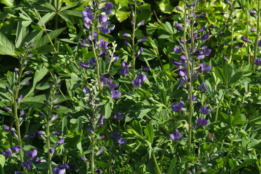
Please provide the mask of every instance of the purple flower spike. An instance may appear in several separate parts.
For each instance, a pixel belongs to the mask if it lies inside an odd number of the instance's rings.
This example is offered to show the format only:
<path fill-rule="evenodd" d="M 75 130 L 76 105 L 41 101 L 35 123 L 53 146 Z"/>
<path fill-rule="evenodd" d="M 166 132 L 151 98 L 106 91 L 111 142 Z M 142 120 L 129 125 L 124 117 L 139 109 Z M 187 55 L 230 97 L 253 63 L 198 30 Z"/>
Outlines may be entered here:
<path fill-rule="evenodd" d="M 209 36 L 208 32 L 207 34 L 204 34 L 201 38 L 202 41 L 206 41 L 209 37 Z"/>
<path fill-rule="evenodd" d="M 33 163 L 32 161 L 24 161 L 26 162 L 22 162 L 21 165 L 23 167 L 27 170 L 30 170 Z"/>
<path fill-rule="evenodd" d="M 205 18 L 206 17 L 206 13 L 204 13 L 198 16 L 201 18 Z"/>
<path fill-rule="evenodd" d="M 29 150 L 25 153 L 25 156 L 30 159 L 32 160 L 36 155 L 37 157 L 37 151 L 35 148 L 33 151 Z"/>
<path fill-rule="evenodd" d="M 259 59 L 255 59 L 254 62 L 255 65 L 260 66 L 261 64 L 261 58 L 257 58 Z"/>
<path fill-rule="evenodd" d="M 113 4 L 109 2 L 108 2 L 102 7 L 102 11 L 105 11 L 106 15 L 108 15 L 113 12 L 110 10 L 113 8 Z"/>
<path fill-rule="evenodd" d="M 65 139 L 66 138 L 61 138 L 57 143 L 57 145 L 60 145 L 64 143 Z"/>
<path fill-rule="evenodd" d="M 84 68 L 86 69 L 90 67 L 90 66 L 85 63 L 86 62 L 81 62 L 80 65 Z"/>
<path fill-rule="evenodd" d="M 255 17 L 256 11 L 250 9 L 249 12 L 252 17 Z"/>
<path fill-rule="evenodd" d="M 200 89 L 198 90 L 204 90 L 202 91 L 207 92 L 205 85 L 205 82 L 202 82 L 204 83 L 200 84 L 198 88 Z"/>
<path fill-rule="evenodd" d="M 197 120 L 196 123 L 196 124 L 200 125 L 204 127 L 209 123 L 208 120 L 204 120 L 203 117 L 203 116 Z"/>
<path fill-rule="evenodd" d="M 121 92 L 117 92 L 119 91 L 117 90 L 112 89 L 111 92 L 111 98 L 114 99 L 119 99 L 121 96 Z"/>
<path fill-rule="evenodd" d="M 200 108 L 199 111 L 199 112 L 205 114 L 203 115 L 207 115 L 212 111 L 206 107 L 208 106 L 206 104 L 205 106 Z"/>
<path fill-rule="evenodd" d="M 107 21 L 107 16 L 103 15 L 99 15 L 99 22 L 102 23 L 106 23 Z"/>
<path fill-rule="evenodd" d="M 244 36 L 242 36 L 241 39 L 245 42 L 252 42 Z"/>
<path fill-rule="evenodd" d="M 201 63 L 200 67 L 201 65 L 201 71 L 204 72 L 210 72 L 212 68 L 212 66 L 211 65 L 207 65 L 203 62 L 204 63 Z"/>
<path fill-rule="evenodd" d="M 178 143 L 178 140 L 182 138 L 181 134 L 179 133 L 177 129 L 175 129 L 175 134 L 170 134 L 169 136 L 172 140 L 176 140 Z"/>
<path fill-rule="evenodd" d="M 123 68 L 125 69 L 119 69 L 119 73 L 124 76 L 128 75 L 129 73 L 129 69 L 127 68 Z"/>
<path fill-rule="evenodd" d="M 9 147 L 7 151 L 3 151 L 2 154 L 6 157 L 12 157 L 12 151 Z"/>
<path fill-rule="evenodd" d="M 86 94 L 91 91 L 90 90 L 90 89 L 86 87 L 84 88 L 83 89 L 83 93 Z"/>
<path fill-rule="evenodd" d="M 150 67 L 148 66 L 141 69 L 143 70 L 140 71 L 147 72 L 150 70 Z"/>
<path fill-rule="evenodd" d="M 12 149 L 14 153 L 18 153 L 20 149 L 21 151 L 22 149 L 22 147 L 17 145 L 16 145 L 12 147 Z"/>
<path fill-rule="evenodd" d="M 117 87 L 117 83 L 112 83 L 113 80 L 111 79 L 109 83 L 108 82 L 107 87 L 109 87 L 111 89 L 115 89 Z"/>

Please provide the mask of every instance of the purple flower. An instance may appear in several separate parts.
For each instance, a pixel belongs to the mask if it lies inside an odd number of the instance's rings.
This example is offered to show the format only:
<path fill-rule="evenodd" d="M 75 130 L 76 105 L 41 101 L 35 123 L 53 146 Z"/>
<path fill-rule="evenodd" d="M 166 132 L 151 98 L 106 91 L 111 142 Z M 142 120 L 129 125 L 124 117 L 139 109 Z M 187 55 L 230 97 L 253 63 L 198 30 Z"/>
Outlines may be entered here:
<path fill-rule="evenodd" d="M 91 41 L 97 38 L 98 36 L 99 35 L 95 32 L 93 32 L 93 39 L 91 34 L 88 34 L 90 35 L 86 38 L 90 41 Z M 85 43 L 86 45 L 86 40 Z"/>
<path fill-rule="evenodd" d="M 122 65 L 123 69 L 124 68 L 130 67 L 130 66 L 127 62 L 123 61 L 121 65 Z"/>
<path fill-rule="evenodd" d="M 15 174 L 24 174 L 22 172 L 16 171 L 15 170 Z"/>
<path fill-rule="evenodd" d="M 132 82 L 132 84 L 139 88 L 141 88 L 141 79 L 134 79 Z"/>
<path fill-rule="evenodd" d="M 203 62 L 204 63 L 201 63 L 200 67 L 201 65 L 201 71 L 204 72 L 210 72 L 212 67 L 211 65 L 207 65 Z"/>
<path fill-rule="evenodd" d="M 43 160 L 38 157 L 37 157 L 33 160 L 37 163 L 41 163 L 45 161 Z"/>
<path fill-rule="evenodd" d="M 178 11 L 181 11 L 182 13 L 182 9 L 180 7 L 176 7 L 177 12 Z"/>
<path fill-rule="evenodd" d="M 197 99 L 197 97 L 193 95 L 192 96 L 192 101 L 196 101 Z M 189 102 L 190 98 L 189 94 L 188 96 L 188 101 L 186 102 Z"/>
<path fill-rule="evenodd" d="M 210 27 L 213 28 L 219 28 L 213 24 L 211 24 Z"/>
<path fill-rule="evenodd" d="M 122 35 L 124 37 L 131 37 L 131 35 L 127 33 L 123 32 Z"/>
<path fill-rule="evenodd" d="M 96 61 L 94 57 L 93 57 L 90 59 L 89 60 L 90 65 L 95 66 L 96 66 Z"/>
<path fill-rule="evenodd" d="M 204 83 L 200 84 L 198 88 L 200 89 L 198 90 L 204 90 L 202 91 L 207 92 L 205 85 L 205 82 L 202 82 Z"/>
<path fill-rule="evenodd" d="M 184 108 L 184 102 L 182 101 L 180 101 L 180 104 L 174 104 L 172 107 L 172 109 L 174 112 L 178 112 L 183 110 L 182 109 Z"/>
<path fill-rule="evenodd" d="M 28 140 L 29 139 L 31 139 L 35 138 L 35 134 L 33 133 L 29 135 L 27 135 Z"/>
<path fill-rule="evenodd" d="M 22 162 L 21 165 L 23 167 L 27 170 L 30 170 L 33 163 L 32 161 L 24 161 L 26 162 Z"/>
<path fill-rule="evenodd" d="M 103 84 L 106 84 L 107 82 L 107 78 L 106 78 L 102 76 L 101 75 L 100 80 Z"/>
<path fill-rule="evenodd" d="M 83 157 L 81 157 L 82 162 L 83 161 L 86 161 L 87 159 Z"/>
<path fill-rule="evenodd" d="M 80 65 L 84 68 L 86 69 L 90 67 L 90 66 L 85 63 L 86 62 L 81 62 Z"/>
<path fill-rule="evenodd" d="M 255 17 L 256 11 L 250 9 L 249 12 L 252 17 Z"/>
<path fill-rule="evenodd" d="M 110 10 L 113 8 L 113 4 L 109 2 L 107 2 L 102 8 L 102 12 L 103 10 L 106 14 L 107 15 L 108 15 L 113 12 Z"/>
<path fill-rule="evenodd" d="M 103 23 L 107 22 L 107 16 L 103 15 L 99 15 L 99 22 L 101 23 Z"/>
<path fill-rule="evenodd" d="M 87 92 L 90 92 L 90 89 L 86 87 L 84 89 L 83 87 L 83 92 L 86 96 Z"/>
<path fill-rule="evenodd" d="M 105 119 L 104 115 L 98 114 L 98 117 L 99 119 L 97 123 L 97 126 L 100 127 L 103 125 L 103 120 Z"/>
<path fill-rule="evenodd" d="M 96 155 L 100 155 L 104 150 L 104 147 L 102 147 L 96 154 Z"/>
<path fill-rule="evenodd" d="M 50 117 L 49 120 L 52 121 L 56 120 L 58 118 L 58 114 L 57 113 L 54 117 Z M 58 104 L 58 106 L 59 106 L 59 105 Z"/>
<path fill-rule="evenodd" d="M 5 107 L 4 105 L 3 110 L 7 112 L 11 112 L 12 110 L 6 106 Z"/>
<path fill-rule="evenodd" d="M 119 134 L 117 134 L 117 130 L 114 131 L 114 132 L 110 134 L 111 139 L 112 138 L 114 138 L 118 137 Z"/>
<path fill-rule="evenodd" d="M 12 151 L 9 147 L 7 151 L 3 151 L 2 154 L 6 157 L 12 157 Z"/>
<path fill-rule="evenodd" d="M 5 129 L 3 130 L 9 131 L 12 129 L 8 126 L 6 125 L 5 124 L 3 128 Z"/>
<path fill-rule="evenodd" d="M 202 103 L 200 102 L 198 102 L 194 104 L 196 106 L 194 107 L 199 107 L 199 109 L 202 105 Z"/>
<path fill-rule="evenodd" d="M 43 135 L 46 133 L 44 132 L 40 130 L 41 131 L 37 131 L 36 134 L 40 139 L 42 134 Z"/>
<path fill-rule="evenodd" d="M 251 27 L 251 31 L 250 29 L 251 32 L 256 32 L 257 30 Z"/>
<path fill-rule="evenodd" d="M 64 143 L 65 139 L 66 138 L 61 138 L 57 143 L 57 145 L 60 145 Z"/>
<path fill-rule="evenodd" d="M 123 68 L 125 69 L 119 69 L 119 73 L 124 76 L 128 75 L 129 73 L 129 69 L 127 68 Z"/>
<path fill-rule="evenodd" d="M 205 58 L 205 55 L 200 55 L 196 58 L 200 60 L 201 60 Z"/>
<path fill-rule="evenodd" d="M 142 20 L 141 22 L 137 24 L 138 27 L 144 25 L 145 21 L 146 20 Z"/>
<path fill-rule="evenodd" d="M 34 150 L 30 151 L 32 150 L 28 150 L 25 154 L 26 157 L 32 160 L 36 155 L 37 157 L 37 151 L 35 148 Z"/>
<path fill-rule="evenodd" d="M 99 30 L 101 30 L 99 31 L 105 34 L 109 34 L 113 29 L 114 31 L 115 26 L 110 28 L 109 29 L 109 25 L 104 24 L 102 25 L 101 26 Z"/>
<path fill-rule="evenodd" d="M 179 48 L 174 47 L 173 49 L 176 54 L 179 54 L 183 52 L 182 47 L 179 46 Z"/>
<path fill-rule="evenodd" d="M 204 127 L 209 123 L 208 120 L 204 120 L 203 117 L 203 116 L 197 120 L 196 123 L 196 124 L 200 125 Z"/>
<path fill-rule="evenodd" d="M 24 119 L 28 116 L 27 115 L 24 111 L 23 109 L 20 116 Z"/>
<path fill-rule="evenodd" d="M 224 60 L 227 61 L 229 60 L 225 57 L 227 56 L 224 56 Z"/>
<path fill-rule="evenodd" d="M 255 65 L 260 66 L 261 64 L 261 58 L 257 58 L 259 59 L 255 59 L 254 62 Z"/>
<path fill-rule="evenodd" d="M 70 170 L 73 171 L 75 170 L 76 166 L 77 165 L 73 164 L 71 165 L 70 166 Z"/>
<path fill-rule="evenodd" d="M 245 42 L 252 42 L 244 36 L 242 36 L 241 39 Z"/>
<path fill-rule="evenodd" d="M 202 41 L 206 41 L 209 37 L 209 36 L 208 32 L 207 34 L 204 34 L 201 38 Z"/>
<path fill-rule="evenodd" d="M 142 83 L 143 82 L 147 79 L 147 76 L 146 75 L 138 74 L 136 78 L 136 79 L 140 79 Z"/>
<path fill-rule="evenodd" d="M 111 98 L 114 99 L 119 99 L 121 96 L 121 92 L 117 92 L 119 91 L 117 90 L 112 89 L 111 92 Z"/>
<path fill-rule="evenodd" d="M 178 139 L 181 139 L 182 137 L 180 133 L 179 133 L 177 129 L 175 129 L 175 134 L 170 134 L 169 136 L 172 140 L 176 140 L 178 143 Z"/>
<path fill-rule="evenodd" d="M 62 131 L 56 131 L 54 134 L 58 136 L 61 136 L 62 135 Z"/>
<path fill-rule="evenodd" d="M 135 53 L 135 56 L 136 58 L 140 56 L 139 55 L 143 52 L 143 48 L 142 47 L 137 51 L 139 52 Z"/>
<path fill-rule="evenodd" d="M 112 83 L 113 80 L 111 79 L 107 85 L 107 87 L 109 87 L 111 89 L 115 89 L 117 87 L 117 83 Z"/>
<path fill-rule="evenodd" d="M 16 145 L 12 147 L 12 151 L 13 149 L 14 153 L 18 153 L 20 149 L 21 151 L 22 149 L 22 147 L 20 146 Z"/>
<path fill-rule="evenodd" d="M 143 70 L 140 71 L 147 72 L 150 70 L 150 67 L 148 66 L 141 69 Z"/>
<path fill-rule="evenodd" d="M 204 114 L 207 115 L 212 111 L 206 107 L 208 106 L 206 104 L 205 106 L 200 108 L 199 111 L 199 112 Z"/>
<path fill-rule="evenodd" d="M 261 47 L 261 40 L 258 41 L 258 46 Z"/>
<path fill-rule="evenodd" d="M 141 39 L 137 42 L 147 42 L 148 38 L 149 37 L 146 37 Z"/>
<path fill-rule="evenodd" d="M 202 51 L 200 51 L 200 54 L 202 54 L 206 56 L 209 56 L 212 50 L 211 49 L 207 49 L 206 45 L 205 47 L 204 45 L 202 48 Z"/>
<path fill-rule="evenodd" d="M 206 30 L 205 26 L 203 26 L 196 32 L 200 33 L 204 31 L 205 30 L 206 32 L 207 28 Z"/>
<path fill-rule="evenodd" d="M 126 117 L 125 116 L 124 114 L 120 114 L 118 111 L 114 111 L 114 119 L 122 120 Z"/>
<path fill-rule="evenodd" d="M 120 138 L 116 141 L 120 144 L 118 145 L 126 145 L 127 144 L 127 140 L 122 140 L 124 139 Z"/>
<path fill-rule="evenodd" d="M 205 18 L 206 17 L 206 13 L 204 13 L 198 16 L 201 18 Z"/>
<path fill-rule="evenodd" d="M 49 149 L 49 154 L 50 152 L 52 156 L 55 152 L 55 149 L 53 148 L 51 149 Z"/>

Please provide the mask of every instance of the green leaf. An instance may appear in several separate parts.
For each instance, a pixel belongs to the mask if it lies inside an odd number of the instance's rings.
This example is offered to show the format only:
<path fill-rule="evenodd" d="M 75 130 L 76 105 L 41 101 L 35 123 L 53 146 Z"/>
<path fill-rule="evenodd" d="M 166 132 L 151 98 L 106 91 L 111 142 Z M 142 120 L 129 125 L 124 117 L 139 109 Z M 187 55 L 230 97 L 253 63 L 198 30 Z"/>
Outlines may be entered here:
<path fill-rule="evenodd" d="M 214 92 L 211 85 L 207 79 L 205 82 L 205 86 L 208 93 L 211 97 L 211 98 L 215 100 Z"/>
<path fill-rule="evenodd" d="M 0 4 L 4 4 L 10 7 L 12 7 L 14 4 L 14 0 L 1 0 L 0 3 Z"/>
<path fill-rule="evenodd" d="M 224 65 L 223 68 L 223 72 L 225 79 L 225 83 L 227 86 L 234 72 L 233 71 L 233 67 L 229 64 L 226 63 L 225 67 Z"/>
<path fill-rule="evenodd" d="M 46 23 L 52 19 L 55 15 L 57 13 L 53 12 L 49 12 L 51 13 L 46 13 L 43 17 L 42 16 L 37 24 L 41 27 L 45 27 L 45 23 Z"/>
<path fill-rule="evenodd" d="M 111 116 L 112 110 L 112 108 L 109 101 L 105 104 L 105 112 L 104 117 L 105 115 L 105 119 L 107 119 Z"/>
<path fill-rule="evenodd" d="M 29 21 L 30 23 L 27 25 L 26 26 L 22 25 L 22 21 L 18 22 L 17 28 L 16 35 L 15 47 L 18 48 L 21 46 L 23 40 L 28 33 L 29 31 L 27 26 L 30 25 L 31 22 L 32 21 Z"/>
<path fill-rule="evenodd" d="M 47 44 L 50 42 L 49 37 L 50 37 L 51 40 L 55 39 L 55 38 L 61 34 L 67 27 L 64 27 L 53 31 L 49 33 L 48 32 L 49 38 L 47 35 L 43 36 L 41 40 L 41 41 L 36 43 L 35 48 L 37 48 Z"/>
<path fill-rule="evenodd" d="M 219 79 L 224 83 L 225 83 L 225 77 L 221 68 L 217 67 L 215 67 L 215 72 Z"/>
<path fill-rule="evenodd" d="M 16 57 L 14 50 L 15 48 L 13 44 L 13 43 L 10 42 L 7 37 L 6 38 L 4 34 L 0 32 L 0 55 L 9 55 L 15 57 Z"/>
<path fill-rule="evenodd" d="M 24 99 L 30 95 L 34 90 L 37 83 L 47 74 L 48 70 L 47 68 L 42 65 L 40 65 L 39 67 L 38 65 L 36 72 L 35 70 L 33 85 L 31 89 L 24 97 Z"/>
<path fill-rule="evenodd" d="M 175 168 L 176 161 L 177 163 L 177 158 L 176 157 L 172 159 L 170 165 L 169 170 L 168 168 L 167 174 L 174 174 L 173 171 L 174 173 L 173 169 Z"/>
<path fill-rule="evenodd" d="M 117 10 L 116 15 L 117 20 L 120 22 L 122 22 L 128 18 L 128 17 L 131 13 L 131 11 L 130 11 L 128 6 L 125 6 Z"/>
<path fill-rule="evenodd" d="M 237 82 L 244 74 L 243 72 L 237 72 L 237 73 L 233 75 L 229 82 L 229 85 Z"/>
<path fill-rule="evenodd" d="M 246 159 L 246 160 L 234 169 L 233 172 L 238 170 L 242 168 L 252 164 L 256 162 L 256 159 Z"/>
<path fill-rule="evenodd" d="M 150 124 L 148 124 L 144 130 L 144 132 L 147 138 L 150 143 L 153 143 L 154 134 L 153 130 L 153 126 Z"/>
<path fill-rule="evenodd" d="M 63 135 L 67 135 L 68 130 L 67 125 L 67 117 L 63 117 L 62 124 L 62 129 Z"/>
<path fill-rule="evenodd" d="M 81 133 L 82 128 L 82 124 L 81 117 L 79 117 L 77 118 L 77 122 L 78 126 L 77 124 L 77 130 L 76 131 L 80 133 Z"/>
<path fill-rule="evenodd" d="M 5 163 L 5 156 L 1 154 L 0 155 L 0 166 L 4 167 Z"/>
<path fill-rule="evenodd" d="M 63 12 L 61 12 L 57 14 L 67 22 L 68 21 L 72 23 L 74 23 L 74 20 L 71 16 L 66 13 L 66 11 Z"/>
<path fill-rule="evenodd" d="M 164 13 L 171 14 L 174 8 L 170 5 L 170 1 L 169 0 L 165 0 L 160 2 L 156 2 L 158 5 L 160 10 Z"/>
<path fill-rule="evenodd" d="M 132 124 L 132 128 L 138 133 L 141 135 L 142 135 L 142 130 L 141 123 L 139 121 L 135 120 L 134 120 Z"/>
<path fill-rule="evenodd" d="M 173 29 L 170 23 L 168 22 L 166 22 L 165 25 L 165 29 L 168 33 L 173 34 L 173 32 L 174 34 Z"/>

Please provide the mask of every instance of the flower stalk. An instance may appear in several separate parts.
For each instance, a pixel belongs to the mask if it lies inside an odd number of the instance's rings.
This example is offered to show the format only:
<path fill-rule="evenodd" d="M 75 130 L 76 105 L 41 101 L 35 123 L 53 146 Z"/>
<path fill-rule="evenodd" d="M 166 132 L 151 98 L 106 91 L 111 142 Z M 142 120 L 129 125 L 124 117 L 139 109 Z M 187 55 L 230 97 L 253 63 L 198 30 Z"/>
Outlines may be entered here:
<path fill-rule="evenodd" d="M 133 18 L 133 24 L 132 39 L 132 63 L 133 75 L 133 79 L 135 79 L 135 59 L 136 61 L 135 52 L 135 35 L 136 27 L 135 29 L 136 23 L 136 10 L 137 12 L 136 8 L 137 4 L 137 0 L 135 0 L 134 8 L 133 13 L 132 20 Z"/>
<path fill-rule="evenodd" d="M 258 49 L 258 45 L 260 30 L 260 25 L 259 27 L 260 23 L 260 5 L 261 1 L 260 3 L 261 0 L 258 0 L 258 4 L 257 19 L 257 35 L 254 47 L 254 61 L 257 57 Z M 255 63 L 254 65 L 254 73 L 255 71 Z"/>

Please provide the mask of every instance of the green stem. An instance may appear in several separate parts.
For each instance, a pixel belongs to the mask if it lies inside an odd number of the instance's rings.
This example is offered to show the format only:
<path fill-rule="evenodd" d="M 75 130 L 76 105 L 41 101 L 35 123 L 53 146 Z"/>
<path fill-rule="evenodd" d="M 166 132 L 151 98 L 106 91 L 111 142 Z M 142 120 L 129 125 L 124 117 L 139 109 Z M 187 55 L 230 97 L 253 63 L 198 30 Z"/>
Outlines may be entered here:
<path fill-rule="evenodd" d="M 19 124 L 18 111 L 18 104 L 16 100 L 18 97 L 20 88 L 20 84 L 19 83 L 16 87 L 15 95 L 13 100 L 14 102 L 14 107 L 13 105 L 14 111 L 15 121 L 17 134 L 18 138 L 18 143 L 20 147 L 23 147 L 22 142 L 20 128 Z M 20 82 L 21 80 L 23 69 L 23 62 L 20 62 L 20 64 L 18 76 L 18 81 L 16 82 Z M 21 164 L 24 160 L 23 159 L 23 153 L 21 149 L 19 152 L 19 153 Z M 27 170 L 24 169 L 24 172 L 27 174 Z M 25 57 L 27 57 L 27 53 L 25 53 Z"/>
<path fill-rule="evenodd" d="M 160 162 L 160 169 L 162 172 L 163 163 L 164 155 L 168 145 L 168 143 L 166 143 L 164 147 L 162 152 L 162 156 Z"/>
<path fill-rule="evenodd" d="M 218 115 L 220 104 L 220 103 L 223 99 L 224 95 L 226 91 L 226 88 L 222 95 L 220 100 L 218 103 L 218 99 L 216 99 L 217 103 L 217 107 L 214 121 L 217 121 Z"/>
<path fill-rule="evenodd" d="M 257 19 L 257 35 L 254 47 L 254 61 L 257 57 L 258 49 L 258 44 L 260 29 L 260 25 L 259 27 L 260 23 L 260 4 L 261 0 L 258 0 L 258 4 Z M 255 64 L 254 66 L 254 73 L 255 71 Z"/>
<path fill-rule="evenodd" d="M 96 63 L 96 72 L 98 80 L 99 87 L 99 91 L 102 92 L 102 89 L 100 80 L 99 67 L 99 63 L 98 58 L 96 52 L 95 46 L 93 40 L 92 42 L 92 48 L 94 55 L 94 56 Z M 93 39 L 94 37 L 93 38 L 94 33 L 95 25 L 92 25 L 92 30 L 91 35 Z M 96 9 L 94 13 L 94 17 L 93 21 L 96 21 L 96 15 L 97 17 L 96 13 Z"/>
<path fill-rule="evenodd" d="M 155 171 L 159 174 L 161 174 L 161 172 L 157 163 L 156 158 L 154 154 L 154 152 L 152 152 L 153 158 L 157 171 Z"/>
<path fill-rule="evenodd" d="M 133 14 L 133 24 L 134 22 L 133 26 L 132 30 L 133 28 L 132 39 L 132 61 L 133 75 L 133 79 L 135 79 L 135 59 L 136 61 L 135 53 L 135 32 L 136 28 L 135 30 L 136 22 L 136 6 L 137 0 L 135 0 L 135 2 Z"/>
<path fill-rule="evenodd" d="M 95 134 L 95 125 L 94 128 L 92 136 L 92 146 L 91 161 L 91 168 L 92 174 L 95 174 L 95 170 L 94 157 L 95 153 L 94 155 L 95 140 L 95 136 L 94 138 Z"/>
<path fill-rule="evenodd" d="M 187 51 L 186 44 L 186 28 L 187 30 L 186 21 L 187 23 L 186 19 L 187 15 L 186 14 L 186 2 L 184 7 L 185 11 L 184 16 L 184 33 L 183 37 L 184 41 L 184 50 L 187 63 L 187 68 L 188 78 L 190 78 L 189 87 L 189 95 L 190 99 L 189 102 L 190 108 L 188 120 L 189 127 L 188 132 L 189 135 L 188 136 L 187 153 L 188 157 L 190 154 L 191 139 L 192 131 L 192 124 L 193 108 L 194 110 L 193 105 L 192 96 L 193 90 L 192 81 L 192 77 L 190 67 L 190 62 Z M 186 162 L 185 165 L 185 173 L 188 173 L 188 162 Z"/>
<path fill-rule="evenodd" d="M 231 44 L 230 55 L 228 63 L 230 64 L 232 62 L 233 50 L 234 49 L 233 45 L 233 41 L 234 27 L 233 17 L 234 5 L 235 3 L 232 2 L 232 5 L 231 10 L 232 16 L 229 17 L 233 18 L 231 20 L 232 24 L 231 31 Z"/>
<path fill-rule="evenodd" d="M 248 40 L 249 33 L 249 29 L 248 25 L 249 27 L 248 20 L 249 22 L 249 17 L 248 13 L 250 12 L 248 12 L 249 6 L 249 0 L 247 0 L 247 4 L 246 17 L 246 26 L 247 24 L 246 28 L 246 32 L 247 36 L 246 36 Z M 247 45 L 248 49 L 247 52 L 248 50 L 248 64 L 252 63 L 251 62 L 250 53 L 249 48 L 250 48 L 249 44 Z"/>

